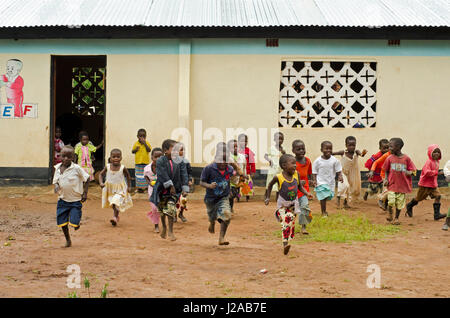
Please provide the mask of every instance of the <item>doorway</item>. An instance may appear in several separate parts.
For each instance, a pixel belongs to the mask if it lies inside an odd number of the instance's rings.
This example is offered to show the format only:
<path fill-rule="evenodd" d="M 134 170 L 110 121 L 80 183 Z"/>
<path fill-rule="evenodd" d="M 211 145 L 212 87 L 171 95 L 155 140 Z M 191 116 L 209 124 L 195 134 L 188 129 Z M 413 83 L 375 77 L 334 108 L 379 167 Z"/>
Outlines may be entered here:
<path fill-rule="evenodd" d="M 106 56 L 52 56 L 51 84 L 50 141 L 50 156 L 49 183 L 51 183 L 55 161 L 54 136 L 56 127 L 61 127 L 61 139 L 65 145 L 75 146 L 79 141 L 79 135 L 82 130 L 88 133 L 90 142 L 97 146 L 105 139 L 106 82 Z M 92 156 L 92 163 L 95 171 L 103 169 L 105 162 L 105 149 L 101 146 Z"/>

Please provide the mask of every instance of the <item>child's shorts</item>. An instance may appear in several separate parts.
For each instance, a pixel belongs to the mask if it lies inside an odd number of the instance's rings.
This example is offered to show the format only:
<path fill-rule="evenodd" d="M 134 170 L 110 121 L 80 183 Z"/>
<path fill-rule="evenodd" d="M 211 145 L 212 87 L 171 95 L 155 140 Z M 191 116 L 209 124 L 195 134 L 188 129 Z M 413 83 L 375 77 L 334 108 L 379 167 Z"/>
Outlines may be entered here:
<path fill-rule="evenodd" d="M 82 205 L 80 201 L 72 202 L 67 202 L 60 199 L 57 203 L 57 225 L 60 227 L 67 225 L 67 224 L 74 227 L 79 227 L 82 215 Z"/>
<path fill-rule="evenodd" d="M 304 195 L 298 199 L 300 208 L 299 219 L 299 224 L 303 224 L 305 225 L 310 223 L 312 219 L 311 209 L 309 207 L 309 203 L 308 198 Z"/>
<path fill-rule="evenodd" d="M 334 196 L 334 192 L 330 187 L 329 185 L 325 184 L 321 185 L 320 185 L 313 190 L 316 192 L 317 200 L 321 201 L 325 199 L 328 200 L 332 200 Z"/>
<path fill-rule="evenodd" d="M 405 193 L 398 193 L 390 191 L 388 193 L 388 204 L 390 207 L 394 207 L 399 210 L 403 209 L 405 207 L 406 203 L 406 197 Z"/>
<path fill-rule="evenodd" d="M 440 193 L 438 189 L 436 188 L 423 187 L 419 186 L 419 189 L 416 196 L 415 200 L 418 201 L 422 201 L 426 199 L 429 196 L 433 199 L 440 196 Z"/>
<path fill-rule="evenodd" d="M 368 186 L 368 191 L 370 195 L 373 195 L 379 193 L 377 192 L 382 193 L 383 189 L 383 182 L 375 183 L 370 182 Z"/>
<path fill-rule="evenodd" d="M 231 209 L 228 197 L 223 197 L 216 202 L 207 200 L 205 198 L 205 202 L 210 223 L 216 220 L 219 222 L 219 223 L 223 221 L 229 221 L 231 218 Z"/>

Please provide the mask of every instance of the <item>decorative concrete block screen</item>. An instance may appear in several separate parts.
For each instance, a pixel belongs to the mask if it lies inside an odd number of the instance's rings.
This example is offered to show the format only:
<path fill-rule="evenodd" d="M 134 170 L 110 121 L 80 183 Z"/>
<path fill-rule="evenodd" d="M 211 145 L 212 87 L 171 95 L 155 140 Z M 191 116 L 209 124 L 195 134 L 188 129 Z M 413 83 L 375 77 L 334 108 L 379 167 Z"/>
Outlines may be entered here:
<path fill-rule="evenodd" d="M 106 68 L 86 67 L 74 67 L 72 70 L 72 113 L 76 114 L 80 114 L 83 116 L 103 116 L 105 109 L 105 90 L 104 84 Z"/>
<path fill-rule="evenodd" d="M 279 101 L 279 127 L 292 127 L 296 128 L 317 127 L 348 128 L 376 127 L 376 62 L 341 62 L 303 61 L 283 61 L 281 67 L 281 77 Z"/>

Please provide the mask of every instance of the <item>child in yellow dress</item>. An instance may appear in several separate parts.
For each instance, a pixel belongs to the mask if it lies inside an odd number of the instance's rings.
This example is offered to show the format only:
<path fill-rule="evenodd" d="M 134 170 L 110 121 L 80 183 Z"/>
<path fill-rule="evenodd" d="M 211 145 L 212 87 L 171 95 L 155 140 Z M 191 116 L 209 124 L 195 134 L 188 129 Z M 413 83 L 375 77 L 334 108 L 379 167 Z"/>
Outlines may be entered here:
<path fill-rule="evenodd" d="M 100 173 L 99 181 L 102 188 L 102 208 L 107 208 L 112 206 L 114 213 L 113 217 L 110 221 L 113 226 L 116 226 L 119 221 L 119 212 L 123 212 L 133 206 L 133 204 L 130 193 L 131 191 L 131 178 L 129 172 L 125 166 L 121 164 L 122 156 L 122 152 L 118 149 L 112 149 L 110 155 L 110 162 Z M 104 181 L 105 176 L 106 176 L 106 180 Z"/>

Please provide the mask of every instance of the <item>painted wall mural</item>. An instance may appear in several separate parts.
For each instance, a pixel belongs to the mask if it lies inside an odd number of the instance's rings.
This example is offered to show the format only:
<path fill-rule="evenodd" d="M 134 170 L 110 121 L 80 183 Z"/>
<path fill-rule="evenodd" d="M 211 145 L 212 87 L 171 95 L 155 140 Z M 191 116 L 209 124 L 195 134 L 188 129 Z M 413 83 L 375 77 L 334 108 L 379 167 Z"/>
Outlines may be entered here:
<path fill-rule="evenodd" d="M 0 118 L 10 119 L 17 118 L 37 118 L 37 103 L 29 103 L 23 102 L 24 98 L 23 90 L 24 84 L 24 80 L 20 75 L 23 65 L 22 61 L 18 59 L 9 59 L 6 64 L 6 73 L 0 76 Z"/>

